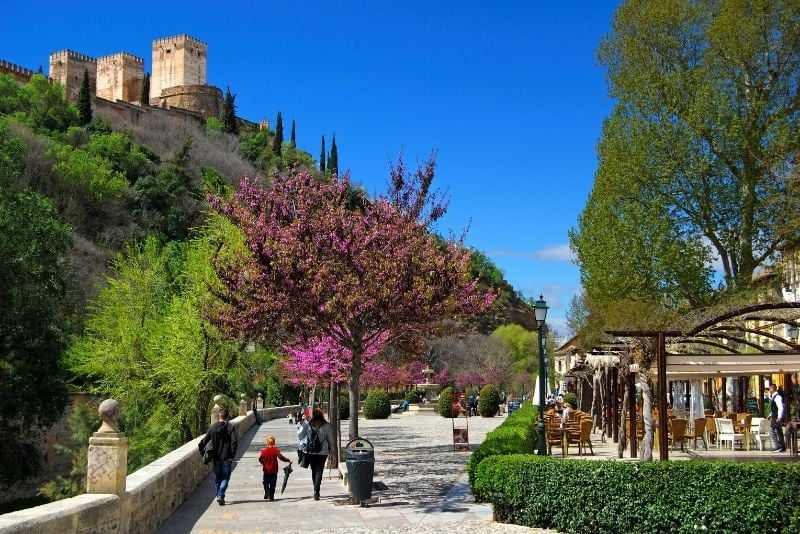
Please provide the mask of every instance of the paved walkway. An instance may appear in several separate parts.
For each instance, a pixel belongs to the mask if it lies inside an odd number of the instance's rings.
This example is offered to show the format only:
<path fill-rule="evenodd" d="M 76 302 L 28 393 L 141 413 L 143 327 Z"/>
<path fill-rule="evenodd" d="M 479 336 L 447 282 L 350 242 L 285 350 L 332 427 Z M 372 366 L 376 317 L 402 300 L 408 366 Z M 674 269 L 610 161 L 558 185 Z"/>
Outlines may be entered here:
<path fill-rule="evenodd" d="M 323 478 L 320 501 L 312 500 L 311 469 L 303 469 L 296 465 L 296 429 L 284 419 L 268 422 L 256 427 L 241 438 L 239 458 L 232 475 L 226 498 L 229 504 L 220 507 L 214 500 L 212 474 L 160 529 L 160 533 L 191 533 L 334 532 L 371 533 L 451 532 L 464 529 L 472 532 L 545 532 L 518 526 L 493 523 L 491 505 L 474 503 L 465 474 L 468 452 L 453 452 L 451 421 L 434 415 L 393 415 L 389 420 L 359 420 L 360 434 L 374 443 L 376 460 L 374 481 L 381 489 L 372 492 L 380 501 L 365 508 L 340 503 L 347 498 L 347 490 L 334 472 Z M 278 446 L 286 456 L 292 459 L 294 469 L 284 495 L 276 494 L 276 502 L 263 500 L 261 467 L 256 458 L 269 434 L 276 436 Z M 505 420 L 503 416 L 492 418 L 469 418 L 469 434 L 472 451 L 486 434 Z M 465 425 L 466 419 L 459 418 L 454 421 L 458 427 Z M 279 484 L 284 476 L 280 471 Z"/>

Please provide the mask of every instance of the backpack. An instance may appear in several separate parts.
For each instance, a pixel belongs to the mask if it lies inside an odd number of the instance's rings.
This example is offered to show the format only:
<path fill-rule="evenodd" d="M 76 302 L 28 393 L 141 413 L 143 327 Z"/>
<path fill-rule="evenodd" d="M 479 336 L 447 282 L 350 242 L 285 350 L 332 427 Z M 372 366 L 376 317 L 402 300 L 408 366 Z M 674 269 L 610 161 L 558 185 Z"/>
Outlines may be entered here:
<path fill-rule="evenodd" d="M 320 453 L 322 449 L 322 445 L 318 435 L 318 429 L 311 428 L 311 435 L 308 444 L 308 453 L 315 454 Z"/>

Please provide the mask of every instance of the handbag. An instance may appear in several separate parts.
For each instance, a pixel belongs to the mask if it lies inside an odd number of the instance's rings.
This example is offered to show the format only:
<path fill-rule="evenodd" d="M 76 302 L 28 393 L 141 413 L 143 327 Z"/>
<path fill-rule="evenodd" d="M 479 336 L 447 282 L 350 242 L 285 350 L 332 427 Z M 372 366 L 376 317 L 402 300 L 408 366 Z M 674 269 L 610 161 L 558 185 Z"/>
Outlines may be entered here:
<path fill-rule="evenodd" d="M 308 468 L 309 464 L 309 462 L 308 453 L 305 452 L 300 449 L 298 449 L 298 460 L 300 467 L 304 468 Z"/>

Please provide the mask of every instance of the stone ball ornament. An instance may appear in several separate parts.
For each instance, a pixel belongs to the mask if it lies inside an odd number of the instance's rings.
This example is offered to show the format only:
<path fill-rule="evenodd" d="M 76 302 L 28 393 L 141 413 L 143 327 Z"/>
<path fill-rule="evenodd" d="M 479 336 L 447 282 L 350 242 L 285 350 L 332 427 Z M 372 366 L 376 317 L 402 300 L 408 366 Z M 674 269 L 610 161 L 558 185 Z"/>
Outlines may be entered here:
<path fill-rule="evenodd" d="M 118 420 L 121 412 L 121 408 L 119 402 L 113 399 L 105 399 L 100 405 L 98 409 L 99 414 L 103 422 L 98 431 L 102 433 L 110 432 L 119 433 Z"/>

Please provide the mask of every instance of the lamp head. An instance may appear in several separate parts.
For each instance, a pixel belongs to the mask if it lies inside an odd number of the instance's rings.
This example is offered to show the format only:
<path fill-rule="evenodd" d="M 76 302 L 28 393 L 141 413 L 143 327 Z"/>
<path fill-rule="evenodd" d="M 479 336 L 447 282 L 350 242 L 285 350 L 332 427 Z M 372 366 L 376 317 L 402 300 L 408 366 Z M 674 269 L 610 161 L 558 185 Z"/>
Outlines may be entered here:
<path fill-rule="evenodd" d="M 539 300 L 534 302 L 534 310 L 535 318 L 540 329 L 542 327 L 545 321 L 547 313 L 548 308 L 547 303 L 543 300 L 543 296 L 540 294 Z"/>

